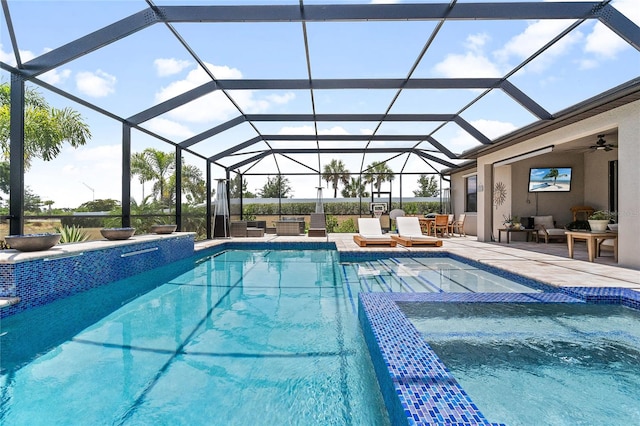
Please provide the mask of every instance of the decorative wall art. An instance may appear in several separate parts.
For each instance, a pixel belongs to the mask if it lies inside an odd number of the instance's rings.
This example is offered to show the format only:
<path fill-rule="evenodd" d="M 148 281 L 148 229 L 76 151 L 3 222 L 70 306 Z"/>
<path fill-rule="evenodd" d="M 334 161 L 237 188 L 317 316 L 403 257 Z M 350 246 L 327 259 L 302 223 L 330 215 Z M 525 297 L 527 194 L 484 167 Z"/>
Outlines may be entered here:
<path fill-rule="evenodd" d="M 507 194 L 507 190 L 506 185 L 502 182 L 496 182 L 494 187 L 493 196 L 493 204 L 497 210 L 499 206 L 503 205 L 506 200 Z"/>

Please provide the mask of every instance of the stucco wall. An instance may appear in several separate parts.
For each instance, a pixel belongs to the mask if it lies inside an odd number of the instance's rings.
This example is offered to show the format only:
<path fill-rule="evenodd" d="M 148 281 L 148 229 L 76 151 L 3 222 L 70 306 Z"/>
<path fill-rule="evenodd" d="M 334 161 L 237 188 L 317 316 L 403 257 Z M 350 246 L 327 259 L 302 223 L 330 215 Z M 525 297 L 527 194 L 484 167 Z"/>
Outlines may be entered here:
<path fill-rule="evenodd" d="M 451 190 L 451 197 L 453 210 L 457 218 L 462 213 L 466 214 L 464 231 L 468 235 L 477 235 L 477 216 L 476 212 L 464 212 L 465 202 L 465 176 L 475 171 L 466 171 L 468 172 L 452 175 Z"/>
<path fill-rule="evenodd" d="M 490 241 L 495 234 L 495 226 L 502 218 L 495 209 L 492 197 L 492 189 L 497 179 L 505 179 L 504 171 L 512 170 L 509 179 L 510 194 L 508 207 L 512 214 L 523 216 L 538 214 L 552 214 L 560 226 L 571 221 L 570 207 L 574 205 L 590 205 L 597 209 L 608 209 L 608 161 L 618 159 L 619 265 L 640 270 L 640 214 L 640 100 L 534 138 L 528 141 L 479 158 L 476 169 L 479 189 L 478 198 L 477 234 L 480 241 Z M 608 152 L 569 153 L 553 152 L 494 169 L 493 163 L 553 145 L 557 148 L 580 138 L 606 133 L 617 133 L 617 139 L 608 136 L 608 142 L 618 144 L 618 149 Z M 527 190 L 529 167 L 569 166 L 573 168 L 572 192 L 559 194 L 547 193 L 529 194 Z M 464 176 L 473 171 L 467 170 L 452 176 L 452 191 L 454 199 L 454 213 L 459 214 L 464 205 Z"/>

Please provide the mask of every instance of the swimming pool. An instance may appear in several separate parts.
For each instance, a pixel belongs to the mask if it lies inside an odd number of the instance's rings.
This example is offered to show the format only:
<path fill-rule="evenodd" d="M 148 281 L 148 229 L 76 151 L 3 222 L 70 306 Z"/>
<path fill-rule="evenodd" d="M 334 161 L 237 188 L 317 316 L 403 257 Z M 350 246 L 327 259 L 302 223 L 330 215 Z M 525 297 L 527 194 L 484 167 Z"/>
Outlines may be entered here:
<path fill-rule="evenodd" d="M 488 266 L 500 279 L 488 275 L 477 263 L 446 253 L 405 257 L 380 253 L 339 253 L 333 250 L 254 247 L 245 251 L 228 244 L 218 249 L 27 311 L 3 320 L 1 337 L 2 361 L 0 420 L 16 424 L 87 423 L 131 424 L 162 421 L 177 424 L 195 424 L 203 421 L 226 424 L 267 423 L 290 424 L 400 424 L 411 418 L 416 421 L 489 423 L 477 407 L 400 311 L 395 302 L 483 300 L 498 298 L 503 302 L 576 301 L 572 296 L 556 291 L 548 294 L 549 287 L 534 280 L 518 279 L 507 284 L 502 279 L 517 276 Z M 596 293 L 589 297 L 616 302 L 620 295 Z M 381 273 L 360 273 L 373 268 Z"/>
<path fill-rule="evenodd" d="M 350 262 L 343 262 L 342 267 L 343 279 L 353 292 L 398 292 L 441 293 L 445 292 L 466 293 L 537 293 L 542 291 L 543 285 L 532 280 L 527 280 L 521 277 L 516 278 L 513 274 L 502 273 L 503 277 L 497 274 L 502 271 L 489 271 L 487 267 L 470 261 L 464 262 L 458 259 L 446 256 L 438 257 L 383 257 L 366 260 L 354 260 Z"/>
<path fill-rule="evenodd" d="M 573 303 L 400 303 L 400 307 L 482 412 L 488 419 L 510 425 L 589 425 L 598 424 L 617 425 L 640 424 L 640 312 L 623 306 Z"/>
<path fill-rule="evenodd" d="M 233 250 L 179 262 L 2 319 L 2 388 L 0 418 L 5 425 L 78 424 L 353 424 L 386 425 L 390 423 L 354 311 L 343 290 L 336 251 L 237 251 Z"/>

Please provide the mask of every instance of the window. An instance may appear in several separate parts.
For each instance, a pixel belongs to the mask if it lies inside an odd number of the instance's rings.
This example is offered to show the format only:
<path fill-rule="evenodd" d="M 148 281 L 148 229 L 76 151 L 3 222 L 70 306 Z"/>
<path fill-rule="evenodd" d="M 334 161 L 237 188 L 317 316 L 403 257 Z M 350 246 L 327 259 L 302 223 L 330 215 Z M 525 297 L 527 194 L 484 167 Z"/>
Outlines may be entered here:
<path fill-rule="evenodd" d="M 472 175 L 465 178 L 465 212 L 477 212 L 477 175 Z"/>

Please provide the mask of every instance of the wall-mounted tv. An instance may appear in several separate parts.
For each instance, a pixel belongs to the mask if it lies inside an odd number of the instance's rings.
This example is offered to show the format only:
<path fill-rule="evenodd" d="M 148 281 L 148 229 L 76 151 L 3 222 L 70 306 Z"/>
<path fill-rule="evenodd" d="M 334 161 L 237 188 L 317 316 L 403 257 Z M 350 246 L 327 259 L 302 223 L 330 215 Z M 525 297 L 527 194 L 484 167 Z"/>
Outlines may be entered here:
<path fill-rule="evenodd" d="M 548 168 L 530 168 L 528 192 L 569 192 L 571 189 L 572 167 L 550 167 Z"/>

